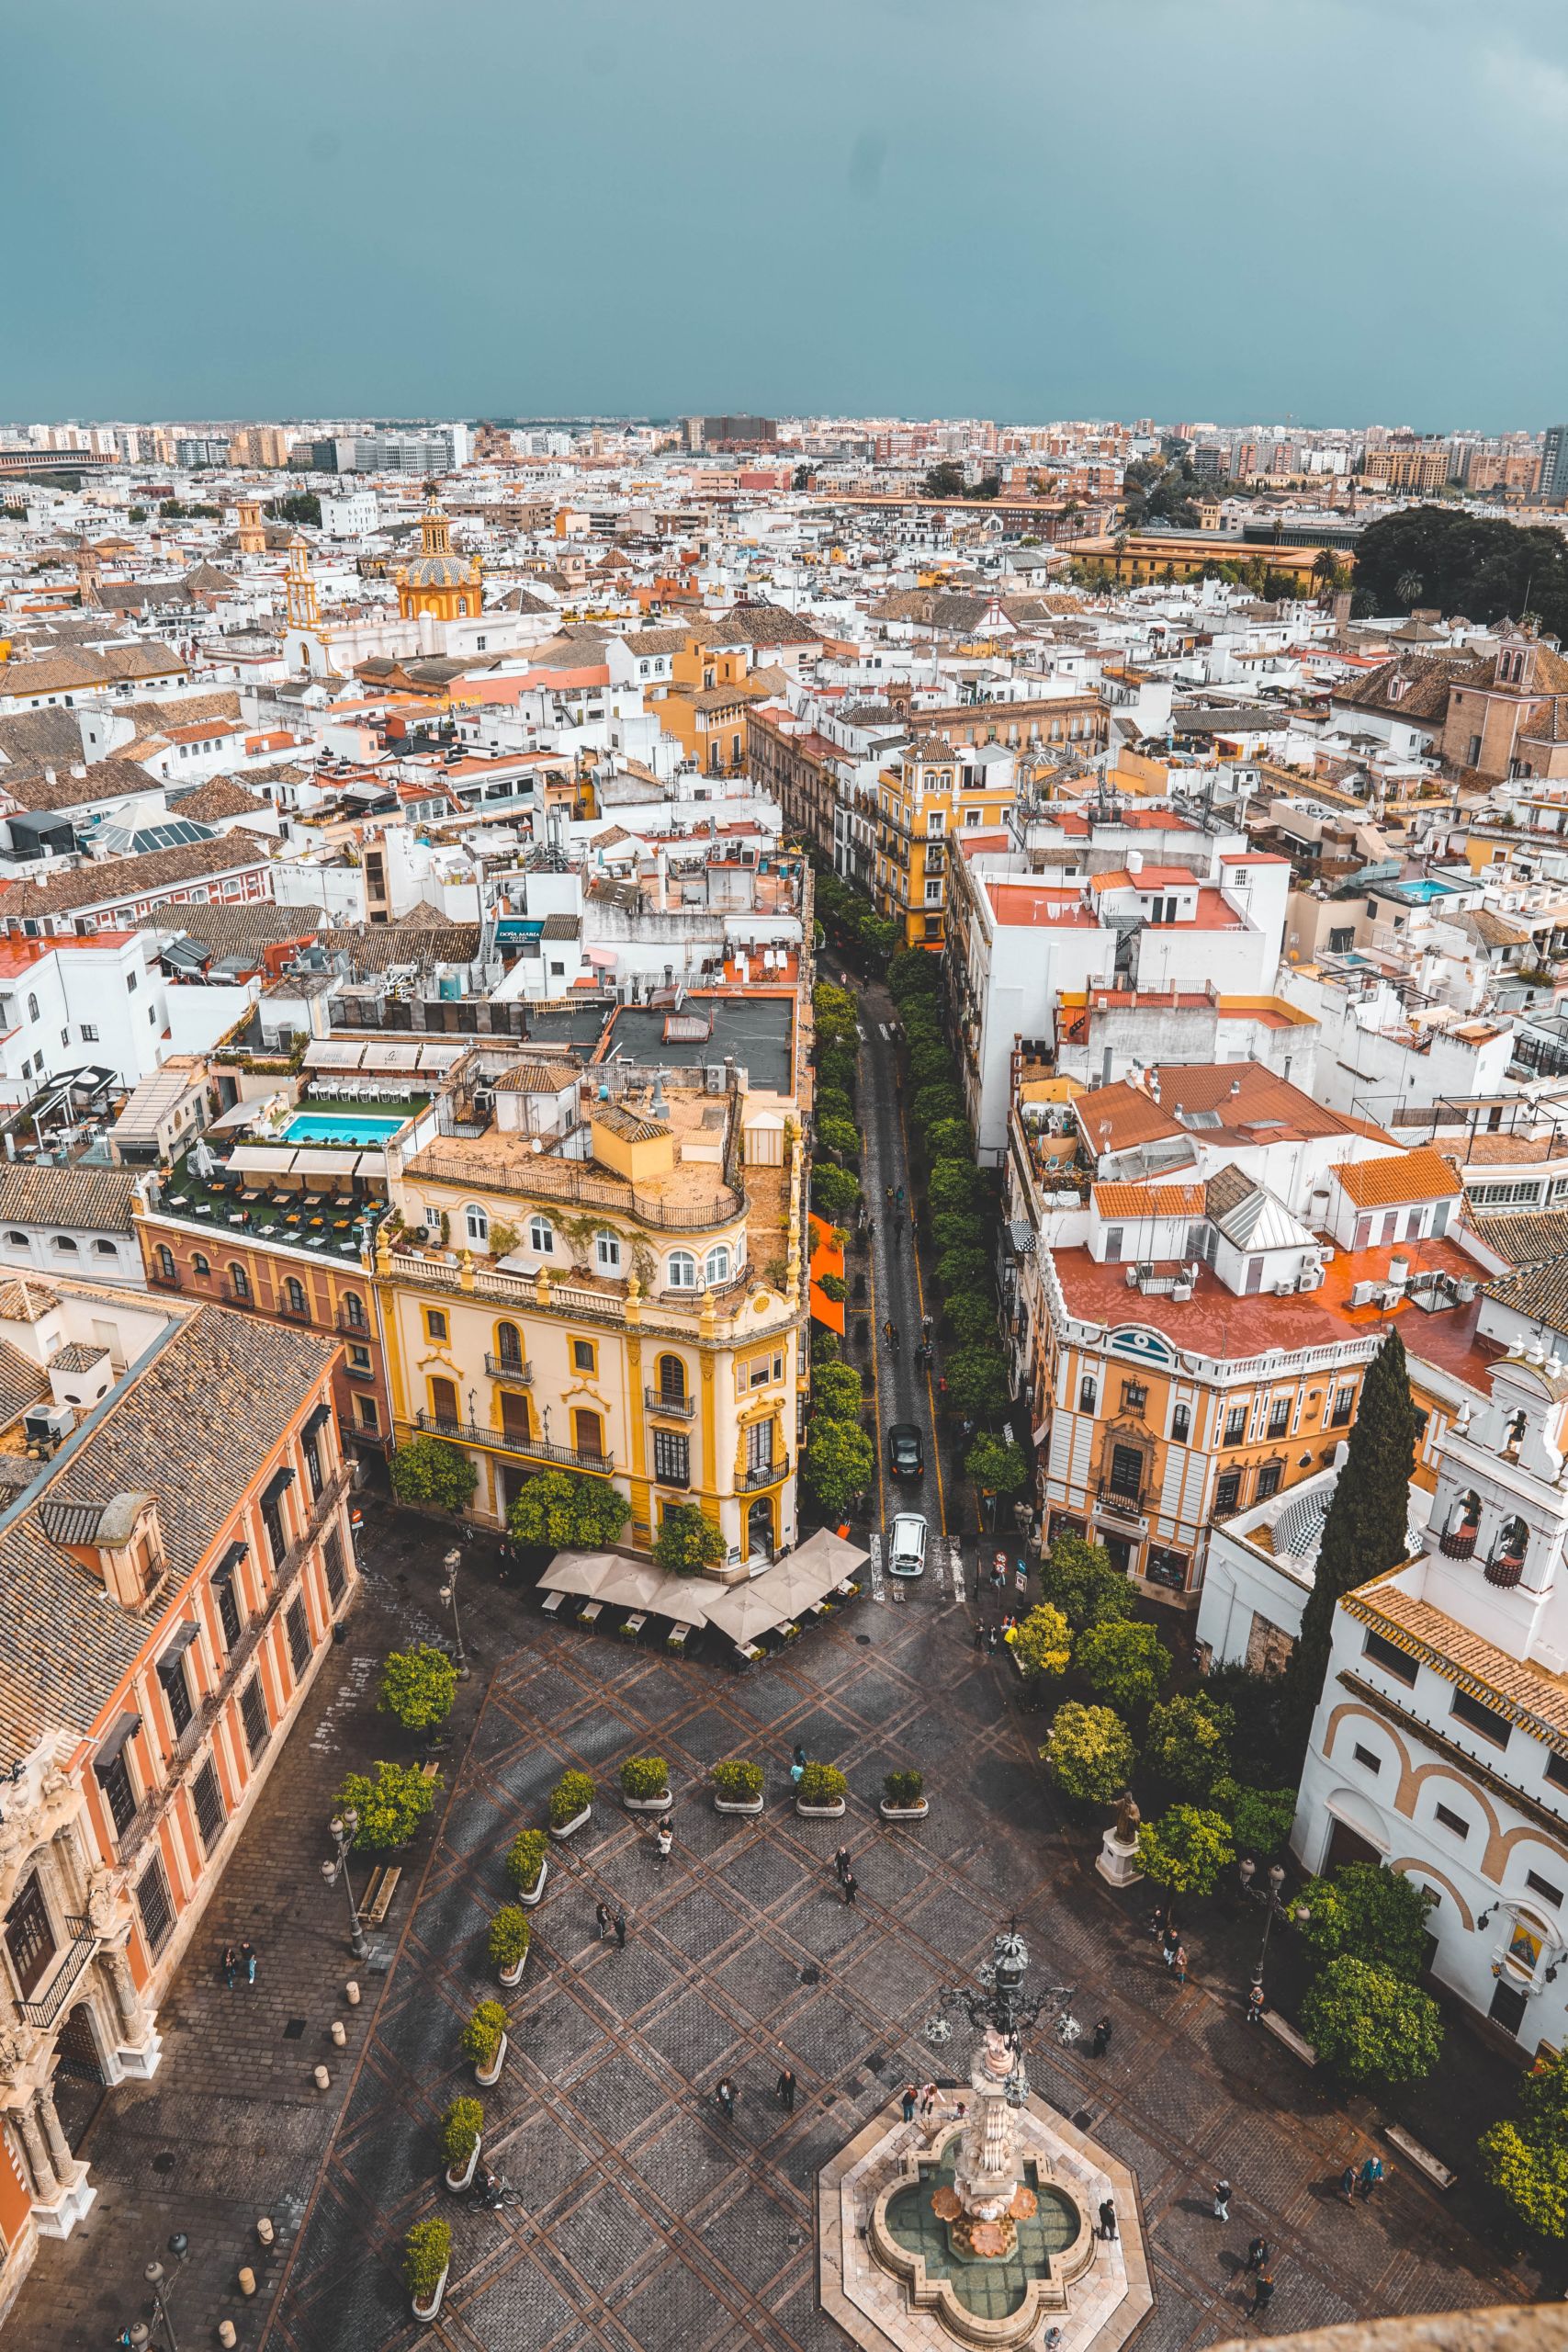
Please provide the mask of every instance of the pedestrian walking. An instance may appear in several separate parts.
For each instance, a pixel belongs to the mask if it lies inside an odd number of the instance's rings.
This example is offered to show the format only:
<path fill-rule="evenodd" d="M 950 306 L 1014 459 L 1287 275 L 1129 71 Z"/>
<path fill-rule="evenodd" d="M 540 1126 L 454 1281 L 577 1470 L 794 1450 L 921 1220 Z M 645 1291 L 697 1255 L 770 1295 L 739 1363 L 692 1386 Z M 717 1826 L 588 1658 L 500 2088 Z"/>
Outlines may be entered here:
<path fill-rule="evenodd" d="M 1274 2281 L 1269 2271 L 1261 2269 L 1258 2275 L 1248 2315 L 1254 2317 L 1271 2303 L 1274 2293 Z"/>
<path fill-rule="evenodd" d="M 221 1964 L 227 1987 L 232 1990 L 239 1965 L 239 1956 L 234 1946 L 231 1944 L 224 1948 Z"/>
<path fill-rule="evenodd" d="M 1359 2194 L 1363 2201 L 1370 2201 L 1376 2188 L 1384 2177 L 1384 2170 L 1381 2158 L 1374 2154 L 1368 2157 L 1360 2167 L 1359 2179 Z"/>
<path fill-rule="evenodd" d="M 852 1869 L 848 1869 L 843 1874 L 841 1880 L 843 1900 L 846 1905 L 855 1905 L 858 1893 L 858 1882 Z"/>
<path fill-rule="evenodd" d="M 889 1184 L 885 1187 L 885 1205 L 890 1209 L 893 1204 L 893 1187 Z"/>
<path fill-rule="evenodd" d="M 1213 2218 L 1223 2222 L 1228 2222 L 1230 2216 L 1229 2211 L 1232 2193 L 1231 2184 L 1225 2179 L 1222 2179 L 1215 2184 L 1213 2201 Z"/>
<path fill-rule="evenodd" d="M 736 2106 L 736 2096 L 735 2086 L 727 2075 L 720 2079 L 715 2089 L 715 2099 L 727 2122 L 733 2122 Z"/>
<path fill-rule="evenodd" d="M 918 2097 L 916 2086 L 912 2084 L 906 2084 L 901 2096 L 902 2121 L 907 2125 L 914 2120 Z"/>
<path fill-rule="evenodd" d="M 919 2098 L 919 2119 L 922 2130 L 929 2132 L 934 2120 L 937 2099 L 937 2094 L 934 2083 L 929 2083 L 922 2087 Z"/>
<path fill-rule="evenodd" d="M 775 2086 L 775 2095 L 785 2112 L 793 2113 L 795 2108 L 796 2089 L 796 2078 L 793 2070 L 786 2065 L 779 2073 Z"/>
<path fill-rule="evenodd" d="M 656 1843 L 659 1859 L 662 1861 L 669 1859 L 672 1846 L 672 1830 L 667 1821 L 659 1826 L 656 1835 Z"/>
<path fill-rule="evenodd" d="M 1259 2022 L 1267 2000 L 1261 1984 L 1254 1983 L 1248 1993 L 1246 2013 L 1246 2020 L 1250 2026 Z"/>
<path fill-rule="evenodd" d="M 793 1749 L 790 1775 L 793 1783 L 798 1784 L 807 1761 L 807 1752 L 803 1745 L 797 1743 Z"/>
<path fill-rule="evenodd" d="M 1104 2055 L 1111 2039 L 1113 2029 L 1112 2019 L 1107 2015 L 1102 2017 L 1093 2028 L 1091 2048 L 1094 2056 L 1100 2057 Z"/>
<path fill-rule="evenodd" d="M 1344 2200 L 1348 2203 L 1353 2201 L 1357 2182 L 1357 2172 L 1354 2164 L 1346 2165 L 1340 2177 L 1339 2192 Z"/>
<path fill-rule="evenodd" d="M 1157 1938 L 1163 1938 L 1168 1919 L 1168 1905 L 1163 1903 L 1156 1903 L 1151 1912 L 1148 1922 L 1148 1932 Z"/>
<path fill-rule="evenodd" d="M 1118 2234 L 1117 2222 L 1113 2200 L 1108 2198 L 1101 2200 L 1099 2207 L 1099 2236 L 1105 2241 L 1116 2241 Z"/>
<path fill-rule="evenodd" d="M 836 1850 L 833 1858 L 835 1871 L 841 1884 L 846 1882 L 852 1873 L 851 1859 L 847 1846 L 842 1845 Z"/>
<path fill-rule="evenodd" d="M 921 1320 L 922 1335 L 926 1340 L 930 1340 L 934 1325 L 933 1317 L 928 1313 L 922 1315 Z"/>
<path fill-rule="evenodd" d="M 617 1948 L 622 1950 L 626 1949 L 627 1929 L 626 1912 L 617 1908 L 614 1915 L 613 1924 Z"/>
<path fill-rule="evenodd" d="M 241 1969 L 247 1985 L 254 1985 L 256 1980 L 257 1956 L 254 1947 L 248 1939 L 243 1939 L 239 1947 L 239 1958 Z"/>
<path fill-rule="evenodd" d="M 613 1920 L 609 1906 L 601 1900 L 595 1906 L 595 1924 L 597 1939 L 602 1943 L 608 1939 L 613 1931 Z"/>
<path fill-rule="evenodd" d="M 1172 1968 L 1175 1980 L 1179 1989 L 1186 1986 L 1188 1973 L 1188 1960 L 1184 1946 L 1179 1942 L 1173 1956 Z"/>
<path fill-rule="evenodd" d="M 998 1634 L 997 1626 L 993 1623 L 987 1630 L 986 1645 L 988 1655 L 995 1656 L 998 1651 Z"/>
<path fill-rule="evenodd" d="M 1180 1941 L 1174 1925 L 1168 1918 L 1161 1930 L 1162 1941 L 1162 1954 L 1165 1965 L 1169 1968 L 1172 1964 Z"/>
<path fill-rule="evenodd" d="M 1249 2245 L 1246 2266 L 1247 2271 L 1252 2272 L 1263 2270 L 1270 2261 L 1271 2250 L 1266 2237 L 1256 2235 Z"/>

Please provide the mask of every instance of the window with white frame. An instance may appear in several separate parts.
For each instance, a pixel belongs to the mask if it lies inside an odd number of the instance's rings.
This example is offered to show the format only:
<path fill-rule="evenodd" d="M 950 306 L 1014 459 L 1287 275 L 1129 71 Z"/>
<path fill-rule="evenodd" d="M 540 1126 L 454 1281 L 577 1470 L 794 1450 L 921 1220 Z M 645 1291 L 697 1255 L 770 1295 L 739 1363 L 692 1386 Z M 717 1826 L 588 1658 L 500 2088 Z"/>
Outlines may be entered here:
<path fill-rule="evenodd" d="M 602 1231 L 594 1236 L 594 1257 L 596 1272 L 608 1277 L 620 1274 L 622 1263 L 622 1246 L 620 1238 L 613 1232 Z"/>
<path fill-rule="evenodd" d="M 716 1244 L 707 1251 L 705 1268 L 706 1284 L 716 1288 L 730 1279 L 732 1260 L 729 1246 L 726 1244 Z"/>
<path fill-rule="evenodd" d="M 547 1217 L 536 1215 L 529 1220 L 529 1249 L 536 1254 L 544 1256 L 554 1255 L 554 1229 Z"/>
<path fill-rule="evenodd" d="M 465 1210 L 465 1228 L 468 1241 L 474 1246 L 488 1247 L 490 1229 L 488 1215 L 481 1205 L 469 1204 Z"/>
<path fill-rule="evenodd" d="M 671 1251 L 667 1261 L 667 1286 L 675 1290 L 694 1290 L 698 1285 L 697 1261 L 694 1254 L 685 1250 Z"/>

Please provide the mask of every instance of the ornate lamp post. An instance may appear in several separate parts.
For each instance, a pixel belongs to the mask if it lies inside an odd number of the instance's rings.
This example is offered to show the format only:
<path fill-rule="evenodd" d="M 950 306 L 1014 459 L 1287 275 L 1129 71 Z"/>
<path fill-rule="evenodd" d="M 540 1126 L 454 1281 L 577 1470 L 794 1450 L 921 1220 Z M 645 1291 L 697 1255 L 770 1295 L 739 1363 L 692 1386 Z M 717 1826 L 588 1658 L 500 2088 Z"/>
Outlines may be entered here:
<path fill-rule="evenodd" d="M 1046 1984 L 1032 1992 L 1024 1990 L 1032 1959 L 1016 1918 L 995 1936 L 990 1957 L 978 1967 L 976 1986 L 943 1986 L 938 1991 L 939 2010 L 923 2027 L 924 2037 L 934 2046 L 943 2045 L 952 2038 L 951 2010 L 961 2008 L 973 2030 L 991 2030 L 1006 2043 L 1013 2061 L 1008 2082 L 1009 2104 L 1021 2107 L 1030 2091 L 1021 2049 L 1021 2035 L 1033 2028 L 1048 2006 L 1055 2015 L 1071 1996 L 1072 1987 Z"/>
<path fill-rule="evenodd" d="M 166 2336 L 168 2352 L 179 2352 L 166 2301 L 170 2274 L 160 2260 L 153 2258 L 144 2267 L 143 2275 L 151 2290 L 153 2316 Z M 124 2329 L 116 2342 L 122 2346 L 136 2347 L 136 2352 L 151 2344 L 151 2329 L 145 2320 L 138 2320 Z M 188 2239 L 184 2232 L 175 2232 L 167 2240 L 167 2250 L 181 2264 L 187 2259 L 189 2248 Z"/>
<path fill-rule="evenodd" d="M 1238 1865 L 1238 1877 L 1244 1892 L 1265 1905 L 1265 1922 L 1259 1956 L 1253 1974 L 1254 1984 L 1263 1984 L 1270 1932 L 1276 1918 L 1304 1925 L 1311 1917 L 1310 1907 L 1304 1905 L 1292 1905 L 1281 1900 L 1280 1892 L 1286 1876 L 1282 1866 L 1277 1863 L 1269 1869 L 1267 1889 L 1256 1888 L 1252 1883 L 1258 1867 L 1250 1856 Z"/>
<path fill-rule="evenodd" d="M 461 1634 L 457 1596 L 457 1580 L 462 1563 L 462 1552 L 456 1544 L 443 1556 L 446 1580 L 439 1589 L 439 1597 L 451 1606 L 457 1655 L 457 1670 L 458 1679 L 468 1679 L 469 1672 Z"/>
<path fill-rule="evenodd" d="M 358 1829 L 358 1815 L 351 1806 L 340 1815 L 334 1815 L 328 1826 L 336 1846 L 335 1859 L 322 1861 L 321 1867 L 323 1879 L 328 1884 L 335 1883 L 341 1875 L 345 1889 L 351 1925 L 351 1948 L 356 1959 L 364 1959 L 368 1953 L 368 1942 L 360 1920 L 345 1860 Z"/>

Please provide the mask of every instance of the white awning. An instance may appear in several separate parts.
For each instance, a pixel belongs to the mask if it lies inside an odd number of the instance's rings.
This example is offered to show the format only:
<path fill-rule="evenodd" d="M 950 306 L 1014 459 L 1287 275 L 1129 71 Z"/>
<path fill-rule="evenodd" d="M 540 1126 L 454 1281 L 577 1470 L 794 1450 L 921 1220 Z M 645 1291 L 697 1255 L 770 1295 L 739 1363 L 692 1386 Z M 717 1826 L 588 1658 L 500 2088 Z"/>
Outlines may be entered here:
<path fill-rule="evenodd" d="M 233 1148 L 228 1165 L 245 1173 L 259 1174 L 284 1174 L 293 1170 L 298 1154 L 293 1148 L 241 1144 Z"/>
<path fill-rule="evenodd" d="M 209 1135 L 243 1129 L 258 1116 L 260 1106 L 256 1101 L 251 1100 L 237 1103 L 209 1123 L 205 1132 Z"/>
<path fill-rule="evenodd" d="M 354 1175 L 360 1156 L 355 1151 L 338 1148 L 312 1148 L 307 1146 L 297 1153 L 295 1162 L 295 1172 L 313 1177 L 321 1176 Z"/>

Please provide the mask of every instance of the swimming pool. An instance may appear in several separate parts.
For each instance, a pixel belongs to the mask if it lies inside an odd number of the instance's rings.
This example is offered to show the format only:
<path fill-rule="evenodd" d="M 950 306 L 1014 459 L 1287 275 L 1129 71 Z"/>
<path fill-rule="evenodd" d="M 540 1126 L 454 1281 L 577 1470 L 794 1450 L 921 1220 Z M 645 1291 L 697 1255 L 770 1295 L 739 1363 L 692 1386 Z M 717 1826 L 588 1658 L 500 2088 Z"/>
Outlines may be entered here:
<path fill-rule="evenodd" d="M 296 1114 L 283 1131 L 283 1140 L 298 1144 L 317 1143 L 369 1146 L 383 1144 L 404 1125 L 406 1114 L 386 1115 L 337 1113 L 308 1113 Z"/>
<path fill-rule="evenodd" d="M 1438 899 L 1452 894 L 1457 887 L 1430 877 L 1423 877 L 1398 886 L 1397 895 L 1411 903 L 1428 904 Z"/>

